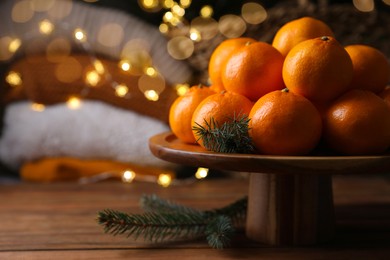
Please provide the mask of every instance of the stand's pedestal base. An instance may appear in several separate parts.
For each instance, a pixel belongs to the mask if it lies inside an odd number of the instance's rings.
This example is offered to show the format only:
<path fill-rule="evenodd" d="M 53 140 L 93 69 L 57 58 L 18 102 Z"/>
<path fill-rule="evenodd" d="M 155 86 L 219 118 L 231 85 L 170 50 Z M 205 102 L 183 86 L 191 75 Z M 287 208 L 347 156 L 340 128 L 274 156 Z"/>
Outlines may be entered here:
<path fill-rule="evenodd" d="M 251 173 L 246 229 L 246 233 L 249 238 L 262 243 L 275 246 L 288 245 L 309 245 L 324 242 L 332 238 L 334 231 L 334 213 L 332 191 L 331 175 L 294 175 L 272 174 Z"/>

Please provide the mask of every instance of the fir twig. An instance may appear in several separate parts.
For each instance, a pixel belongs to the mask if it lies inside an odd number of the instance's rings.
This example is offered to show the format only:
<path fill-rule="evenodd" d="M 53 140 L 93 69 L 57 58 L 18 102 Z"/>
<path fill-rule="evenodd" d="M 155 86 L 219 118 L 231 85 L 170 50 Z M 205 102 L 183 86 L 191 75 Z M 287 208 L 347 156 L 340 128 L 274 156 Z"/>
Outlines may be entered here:
<path fill-rule="evenodd" d="M 154 194 L 150 195 L 143 195 L 140 200 L 140 205 L 145 211 L 156 212 L 174 212 L 199 213 L 199 211 L 195 209 L 166 200 L 163 199 L 159 197 Z"/>
<path fill-rule="evenodd" d="M 164 213 L 148 212 L 141 214 L 128 214 L 107 209 L 98 213 L 98 223 L 104 226 L 105 232 L 113 235 L 124 234 L 128 237 L 132 236 L 136 239 L 141 236 L 146 240 L 153 242 L 160 242 L 166 239 L 176 239 L 184 236 L 189 237 L 200 237 L 204 232 L 207 225 L 202 214 L 195 214 L 197 213 L 188 214 L 179 212 L 173 213 Z"/>
<path fill-rule="evenodd" d="M 140 214 L 129 214 L 109 209 L 104 210 L 98 213 L 98 223 L 103 226 L 105 232 L 114 235 L 124 234 L 128 237 L 132 236 L 136 239 L 141 236 L 146 240 L 153 242 L 161 242 L 166 239 L 191 238 L 205 236 L 210 246 L 214 248 L 224 248 L 230 243 L 230 239 L 234 232 L 234 227 L 233 223 L 244 217 L 246 212 L 247 202 L 247 197 L 243 198 L 223 208 L 205 211 L 201 211 L 162 199 L 155 195 L 143 196 L 140 201 L 142 206 L 147 212 Z"/>
<path fill-rule="evenodd" d="M 247 210 L 247 204 L 248 200 L 247 196 L 246 196 L 222 208 L 206 211 L 204 211 L 204 215 L 205 214 L 207 218 L 214 218 L 214 217 L 223 215 L 229 217 L 232 221 L 234 223 L 240 223 L 240 221 L 244 220 L 246 216 Z"/>
<path fill-rule="evenodd" d="M 230 218 L 226 216 L 222 215 L 215 217 L 212 221 L 211 221 L 207 227 L 206 232 L 206 238 L 208 242 L 209 245 L 213 248 L 221 249 L 229 245 L 231 240 L 231 238 L 234 232 L 235 231 Z"/>
<path fill-rule="evenodd" d="M 226 153 L 253 153 L 255 149 L 251 139 L 248 132 L 249 130 L 249 123 L 250 119 L 245 115 L 241 115 L 237 117 L 235 116 L 220 126 L 212 117 L 210 121 L 204 120 L 205 127 L 198 123 L 192 128 L 199 137 L 197 141 L 201 140 L 203 144 L 208 150 L 217 152 Z"/>

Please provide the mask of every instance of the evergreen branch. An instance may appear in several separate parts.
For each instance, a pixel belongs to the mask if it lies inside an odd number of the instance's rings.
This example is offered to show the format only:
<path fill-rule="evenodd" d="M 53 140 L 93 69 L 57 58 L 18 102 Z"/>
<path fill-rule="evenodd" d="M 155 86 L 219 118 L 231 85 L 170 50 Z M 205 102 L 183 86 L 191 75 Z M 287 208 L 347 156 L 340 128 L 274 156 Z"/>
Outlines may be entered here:
<path fill-rule="evenodd" d="M 206 238 L 208 242 L 209 245 L 214 248 L 221 249 L 229 245 L 231 240 L 231 238 L 234 232 L 235 231 L 233 226 L 229 217 L 222 215 L 213 219 L 209 224 L 206 229 Z"/>
<path fill-rule="evenodd" d="M 229 217 L 232 221 L 234 223 L 238 223 L 246 218 L 247 208 L 247 204 L 248 200 L 247 196 L 244 197 L 222 208 L 206 211 L 204 211 L 206 218 L 213 218 L 217 216 L 223 215 Z"/>
<path fill-rule="evenodd" d="M 160 213 L 148 212 L 141 214 L 128 214 L 117 211 L 107 209 L 98 213 L 98 223 L 104 226 L 104 231 L 112 235 L 125 234 L 129 237 L 132 236 L 137 240 L 142 235 L 146 241 L 158 242 L 167 239 L 176 239 L 180 237 L 198 237 L 204 234 L 207 224 L 202 214 L 193 213 L 189 214 L 179 212 L 175 213 Z"/>
<path fill-rule="evenodd" d="M 197 141 L 201 140 L 204 146 L 209 150 L 217 152 L 226 153 L 253 153 L 255 150 L 254 146 L 248 132 L 249 130 L 249 123 L 250 119 L 246 115 L 242 115 L 238 117 L 235 116 L 229 120 L 224 123 L 220 126 L 212 117 L 209 122 L 204 121 L 205 126 L 203 126 L 198 123 L 192 128 L 199 137 Z"/>
<path fill-rule="evenodd" d="M 99 224 L 103 226 L 105 232 L 114 235 L 122 234 L 128 237 L 132 236 L 136 239 L 142 236 L 146 240 L 154 242 L 160 242 L 167 239 L 190 238 L 205 236 L 210 246 L 214 248 L 221 248 L 225 247 L 230 243 L 230 239 L 234 232 L 234 227 L 233 222 L 237 222 L 245 216 L 247 205 L 247 198 L 245 197 L 225 207 L 218 209 L 203 211 L 199 211 L 195 209 L 164 200 L 155 195 L 143 196 L 140 201 L 142 206 L 148 211 L 142 214 L 129 214 L 107 209 L 99 212 L 97 220 Z"/>
<path fill-rule="evenodd" d="M 163 199 L 154 194 L 150 195 L 143 195 L 140 200 L 140 204 L 142 208 L 146 211 L 155 212 L 178 212 L 195 213 L 199 213 L 199 211 L 195 209 L 166 200 Z"/>

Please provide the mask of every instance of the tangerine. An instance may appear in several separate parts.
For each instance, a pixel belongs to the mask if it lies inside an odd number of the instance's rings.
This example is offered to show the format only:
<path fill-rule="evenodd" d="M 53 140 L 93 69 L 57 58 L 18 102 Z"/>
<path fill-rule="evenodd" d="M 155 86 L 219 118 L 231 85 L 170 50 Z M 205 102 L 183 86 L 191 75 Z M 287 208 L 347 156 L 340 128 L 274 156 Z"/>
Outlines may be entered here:
<path fill-rule="evenodd" d="M 323 36 L 330 36 L 334 37 L 334 33 L 328 25 L 322 21 L 311 17 L 303 17 L 298 19 L 293 20 L 283 25 L 276 33 L 272 42 L 272 46 L 279 50 L 284 57 L 285 57 L 292 48 L 297 44 L 303 41 Z"/>
<path fill-rule="evenodd" d="M 219 88 L 223 88 L 223 85 L 221 77 L 221 71 L 223 63 L 224 63 L 229 55 L 235 50 L 242 47 L 249 42 L 257 42 L 253 39 L 248 37 L 241 37 L 237 38 L 233 38 L 222 41 L 214 50 L 211 55 L 209 60 L 208 69 L 209 77 L 212 85 L 218 86 Z"/>
<path fill-rule="evenodd" d="M 207 148 L 203 145 L 200 134 L 195 129 L 201 127 L 206 129 L 211 126 L 214 127 L 218 127 L 222 126 L 226 122 L 231 122 L 241 116 L 248 116 L 253 104 L 249 99 L 242 95 L 232 92 L 224 91 L 209 96 L 202 101 L 197 107 L 193 114 L 192 118 L 192 122 L 193 134 L 198 142 L 202 147 Z"/>
<path fill-rule="evenodd" d="M 197 86 L 193 86 L 182 96 L 177 97 L 175 101 L 172 104 L 169 111 L 169 123 L 171 130 L 177 137 L 180 141 L 187 143 L 196 143 L 195 138 L 192 133 L 191 119 L 194 111 L 201 101 L 207 97 L 216 93 L 208 87 L 201 85 Z"/>
<path fill-rule="evenodd" d="M 282 79 L 283 56 L 273 47 L 269 44 L 264 42 L 255 42 L 253 43 L 248 43 L 243 47 L 233 51 L 226 61 L 222 69 L 222 81 L 224 86 L 227 91 L 235 92 L 245 96 L 253 101 L 257 101 L 262 96 L 274 90 L 280 90 L 284 88 L 283 77 Z"/>
<path fill-rule="evenodd" d="M 285 59 L 283 67 L 283 78 L 286 86 L 290 91 L 304 96 L 316 104 L 325 104 L 347 91 L 353 75 L 353 68 L 351 59 L 346 51 L 333 37 L 325 36 L 304 41 L 296 45 L 288 54 Z"/>
<path fill-rule="evenodd" d="M 350 56 L 353 64 L 353 68 L 354 72 L 351 84 L 351 88 L 356 88 L 371 91 L 378 94 L 383 90 L 389 82 L 390 78 L 390 65 L 386 57 L 382 52 L 375 48 L 367 45 L 350 45 L 345 47 L 346 50 Z"/>
<path fill-rule="evenodd" d="M 385 101 L 370 91 L 354 89 L 347 92 L 334 101 L 330 106 L 324 117 L 324 139 L 327 145 L 332 149 L 337 152 L 348 155 L 366 155 L 379 154 L 384 152 L 390 147 L 390 108 Z"/>
<path fill-rule="evenodd" d="M 288 89 L 280 91 L 274 91 L 267 94 L 260 98 L 254 105 L 249 116 L 249 135 L 259 153 L 273 155 L 302 155 L 310 153 L 317 145 L 321 137 L 322 127 L 321 115 L 313 104 L 309 100 L 302 96 L 288 91 Z"/>

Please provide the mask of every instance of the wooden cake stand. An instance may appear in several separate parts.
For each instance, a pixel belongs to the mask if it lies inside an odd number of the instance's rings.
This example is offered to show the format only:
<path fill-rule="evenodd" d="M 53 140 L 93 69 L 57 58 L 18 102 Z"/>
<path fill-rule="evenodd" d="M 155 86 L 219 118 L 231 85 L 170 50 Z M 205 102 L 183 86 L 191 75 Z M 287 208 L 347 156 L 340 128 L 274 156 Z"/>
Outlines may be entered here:
<path fill-rule="evenodd" d="M 157 157 L 174 163 L 192 166 L 232 171 L 251 172 L 248 197 L 248 208 L 246 224 L 246 234 L 249 238 L 265 244 L 274 246 L 299 245 L 310 245 L 328 241 L 334 235 L 334 209 L 332 193 L 332 174 L 367 174 L 390 173 L 390 155 L 372 156 L 272 156 L 245 154 L 228 154 L 209 152 L 196 145 L 185 144 L 178 140 L 173 134 L 168 132 L 157 135 L 150 139 L 149 146 L 153 154 Z"/>

